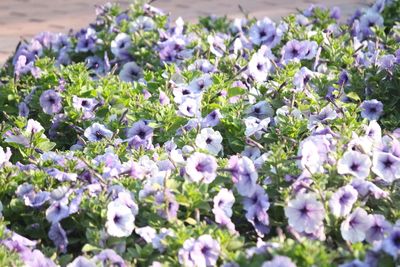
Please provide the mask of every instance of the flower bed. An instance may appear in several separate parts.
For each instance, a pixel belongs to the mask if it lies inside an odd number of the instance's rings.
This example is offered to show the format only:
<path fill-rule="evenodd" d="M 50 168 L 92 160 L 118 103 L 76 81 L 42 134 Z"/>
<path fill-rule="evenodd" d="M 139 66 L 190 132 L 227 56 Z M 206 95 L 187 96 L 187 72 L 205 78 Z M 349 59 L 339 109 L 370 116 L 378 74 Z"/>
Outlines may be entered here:
<path fill-rule="evenodd" d="M 68 34 L 41 33 L 29 42 L 19 44 L 15 54 L 0 71 L 1 128 L 0 153 L 0 266 L 215 266 L 394 266 L 399 263 L 400 243 L 399 179 L 400 175 L 400 32 L 399 23 L 400 1 L 381 1 L 366 10 L 357 12 L 344 23 L 339 23 L 340 10 L 315 7 L 285 18 L 279 24 L 267 19 L 242 18 L 233 20 L 213 17 L 201 18 L 197 24 L 186 23 L 181 19 L 173 21 L 161 11 L 149 5 L 135 5 L 122 12 L 116 4 L 97 7 L 97 20 L 87 28 Z"/>

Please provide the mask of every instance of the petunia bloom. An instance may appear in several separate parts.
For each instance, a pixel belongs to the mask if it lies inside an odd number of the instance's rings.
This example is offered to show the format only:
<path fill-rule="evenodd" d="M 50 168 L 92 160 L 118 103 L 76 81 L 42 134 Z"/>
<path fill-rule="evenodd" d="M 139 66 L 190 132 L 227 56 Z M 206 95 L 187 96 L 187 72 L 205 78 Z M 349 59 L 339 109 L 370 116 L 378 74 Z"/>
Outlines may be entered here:
<path fill-rule="evenodd" d="M 356 208 L 342 223 L 340 228 L 343 239 L 350 242 L 350 243 L 354 243 L 363 241 L 366 237 L 367 230 L 371 227 L 373 218 L 369 215 L 367 213 L 364 209 L 360 208 Z"/>
<path fill-rule="evenodd" d="M 350 174 L 359 179 L 364 179 L 369 176 L 371 166 L 372 164 L 369 156 L 368 156 L 357 151 L 349 151 L 345 152 L 342 158 L 338 161 L 337 166 L 337 170 L 339 174 Z"/>
<path fill-rule="evenodd" d="M 329 206 L 333 215 L 337 217 L 344 216 L 348 215 L 350 213 L 354 203 L 355 203 L 357 199 L 358 193 L 351 185 L 347 185 L 345 186 L 340 188 L 334 193 L 329 201 Z"/>
<path fill-rule="evenodd" d="M 212 182 L 216 177 L 217 163 L 215 157 L 201 153 L 196 152 L 190 156 L 187 160 L 185 169 L 189 180 L 193 182 L 202 182 L 208 184 Z"/>
<path fill-rule="evenodd" d="M 318 229 L 319 227 L 323 225 L 324 215 L 325 217 L 325 211 L 322 203 L 317 200 L 315 194 L 311 193 L 305 194 L 300 194 L 294 199 L 289 201 L 288 205 L 285 208 L 285 214 L 288 219 L 289 225 L 299 232 L 312 233 Z"/>
<path fill-rule="evenodd" d="M 94 123 L 84 131 L 84 135 L 89 141 L 93 142 L 97 142 L 103 139 L 104 138 L 111 138 L 113 134 L 113 132 L 107 129 L 104 125 L 98 123 Z"/>
<path fill-rule="evenodd" d="M 60 94 L 53 90 L 47 90 L 42 93 L 39 100 L 41 106 L 43 110 L 46 114 L 54 114 L 60 112 L 62 108 L 62 102 Z"/>
<path fill-rule="evenodd" d="M 215 131 L 211 128 L 203 128 L 197 136 L 195 140 L 195 142 L 196 146 L 209 152 L 214 155 L 217 155 L 222 149 L 222 144 L 221 146 L 222 138 L 221 134 L 217 131 Z"/>

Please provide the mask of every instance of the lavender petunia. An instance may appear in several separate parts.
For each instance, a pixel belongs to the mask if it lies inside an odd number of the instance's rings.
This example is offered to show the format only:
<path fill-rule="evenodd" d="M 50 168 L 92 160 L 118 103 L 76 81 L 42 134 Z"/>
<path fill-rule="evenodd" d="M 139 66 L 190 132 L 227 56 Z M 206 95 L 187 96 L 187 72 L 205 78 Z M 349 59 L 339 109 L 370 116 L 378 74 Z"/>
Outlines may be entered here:
<path fill-rule="evenodd" d="M 271 69 L 271 63 L 270 59 L 266 56 L 265 57 L 265 52 L 267 48 L 266 46 L 262 46 L 251 58 L 248 65 L 248 70 L 250 75 L 254 80 L 258 82 L 262 82 L 266 80 Z"/>
<path fill-rule="evenodd" d="M 55 201 L 54 203 L 50 205 L 50 206 L 46 211 L 46 218 L 49 222 L 54 223 L 56 223 L 63 219 L 68 217 L 69 215 L 69 208 L 66 204 L 65 201 Z"/>
<path fill-rule="evenodd" d="M 93 259 L 97 264 L 99 261 L 102 265 L 103 266 L 112 266 L 125 267 L 126 265 L 122 257 L 117 254 L 114 250 L 110 249 L 105 249 L 100 252 L 100 253 L 96 255 Z"/>
<path fill-rule="evenodd" d="M 84 135 L 88 140 L 92 142 L 96 142 L 100 141 L 104 138 L 110 138 L 113 136 L 113 132 L 107 129 L 104 125 L 98 123 L 94 123 L 84 131 Z"/>
<path fill-rule="evenodd" d="M 129 49 L 131 46 L 132 40 L 131 42 L 131 37 L 125 33 L 119 33 L 116 37 L 111 43 L 111 51 L 114 55 L 116 57 L 120 59 L 124 59 L 129 58 Z"/>
<path fill-rule="evenodd" d="M 373 162 L 372 171 L 381 178 L 385 181 L 389 183 L 393 182 L 395 180 L 400 178 L 400 158 L 398 158 L 389 153 L 381 152 L 375 152 L 373 156 Z"/>
<path fill-rule="evenodd" d="M 323 225 L 324 215 L 325 217 L 325 211 L 322 203 L 317 200 L 315 194 L 311 193 L 305 194 L 300 194 L 294 199 L 289 201 L 288 205 L 285 208 L 285 214 L 288 219 L 289 225 L 299 232 L 312 233 L 318 229 Z"/>
<path fill-rule="evenodd" d="M 337 166 L 337 170 L 339 174 L 350 174 L 359 179 L 364 179 L 369 176 L 371 166 L 372 164 L 369 156 L 368 156 L 357 151 L 349 151 L 345 152 L 342 158 L 338 161 Z"/>
<path fill-rule="evenodd" d="M 60 94 L 53 90 L 47 90 L 42 93 L 39 100 L 40 104 L 40 105 L 45 113 L 51 115 L 60 112 L 62 108 L 62 100 Z"/>
<path fill-rule="evenodd" d="M 340 188 L 334 193 L 329 201 L 329 206 L 333 215 L 337 217 L 345 216 L 349 214 L 350 213 L 353 206 L 357 199 L 358 193 L 351 185 L 347 185 L 345 186 Z"/>
<path fill-rule="evenodd" d="M 78 256 L 78 257 L 74 259 L 75 260 L 65 266 L 68 267 L 96 267 L 96 266 L 95 262 L 91 259 L 90 260 L 83 256 Z"/>
<path fill-rule="evenodd" d="M 129 207 L 119 201 L 113 201 L 108 204 L 107 209 L 107 220 L 106 225 L 107 233 L 112 236 L 119 237 L 126 237 L 132 234 L 135 226 L 134 225 L 135 218 L 134 215 Z"/>
<path fill-rule="evenodd" d="M 382 246 L 383 251 L 384 251 L 396 259 L 399 257 L 400 253 L 400 229 L 397 225 L 396 227 L 394 227 L 387 238 L 383 241 Z"/>
<path fill-rule="evenodd" d="M 215 131 L 211 128 L 205 128 L 200 131 L 200 133 L 196 136 L 195 143 L 198 148 L 200 148 L 206 150 L 211 153 L 211 154 L 216 155 L 222 150 L 222 144 L 221 146 L 222 138 L 221 134 L 217 131 Z"/>
<path fill-rule="evenodd" d="M 188 158 L 185 169 L 188 175 L 188 179 L 193 182 L 202 182 L 208 184 L 212 182 L 216 177 L 217 163 L 215 157 L 201 153 L 196 152 Z"/>
<path fill-rule="evenodd" d="M 371 214 L 372 220 L 372 222 L 369 229 L 367 230 L 366 235 L 366 240 L 370 243 L 383 240 L 390 232 L 392 228 L 392 226 L 386 219 L 383 215 L 379 214 L 373 214 L 372 216 Z"/>
<path fill-rule="evenodd" d="M 291 260 L 291 259 L 285 256 L 275 255 L 272 260 L 264 262 L 261 267 L 296 267 L 296 266 Z"/>
<path fill-rule="evenodd" d="M 209 235 L 203 235 L 196 239 L 191 238 L 186 240 L 183 245 L 183 247 L 179 250 L 178 254 L 179 262 L 185 266 L 215 266 L 219 257 L 221 249 L 219 243 L 215 240 Z"/>
<path fill-rule="evenodd" d="M 360 208 L 356 208 L 342 223 L 340 228 L 343 239 L 352 243 L 361 242 L 366 238 L 366 234 L 368 230 L 372 224 L 372 216 L 368 215 L 364 209 Z"/>
<path fill-rule="evenodd" d="M 383 112 L 383 103 L 375 99 L 372 100 L 367 100 L 363 101 L 360 107 L 362 111 L 361 112 L 361 116 L 364 118 L 366 118 L 371 121 L 372 120 L 377 120 L 379 119 Z"/>
<path fill-rule="evenodd" d="M 67 250 L 68 241 L 65 230 L 61 227 L 60 223 L 53 223 L 50 228 L 48 235 L 51 240 L 52 240 L 54 244 L 61 252 L 65 253 Z"/>
<path fill-rule="evenodd" d="M 148 122 L 144 120 L 140 120 L 140 121 L 134 123 L 131 128 L 127 131 L 127 135 L 129 143 L 130 146 L 135 148 L 136 150 L 140 147 L 147 149 L 151 148 L 152 142 L 153 132 L 153 128 L 149 126 L 148 127 Z"/>
<path fill-rule="evenodd" d="M 119 74 L 120 79 L 123 81 L 127 82 L 131 82 L 136 81 L 143 77 L 143 70 L 134 62 L 128 62 L 122 66 L 122 68 Z"/>

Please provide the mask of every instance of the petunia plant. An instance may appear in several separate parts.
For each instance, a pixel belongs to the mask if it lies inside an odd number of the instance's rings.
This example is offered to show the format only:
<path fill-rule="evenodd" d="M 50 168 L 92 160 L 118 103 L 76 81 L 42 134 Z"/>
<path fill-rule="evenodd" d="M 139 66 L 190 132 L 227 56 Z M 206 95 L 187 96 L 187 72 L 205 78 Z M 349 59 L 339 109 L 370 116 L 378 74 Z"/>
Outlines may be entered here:
<path fill-rule="evenodd" d="M 400 90 L 400 0 L 379 0 L 369 7 L 358 10 L 349 18 L 341 18 L 340 9 L 314 6 L 276 21 L 252 18 L 203 17 L 196 23 L 189 23 L 180 18 L 174 21 L 168 14 L 148 4 L 135 3 L 125 11 L 113 3 L 96 7 L 96 20 L 87 27 L 67 34 L 45 32 L 21 43 L 0 71 L 0 266 L 276 266 L 398 266 L 400 262 L 400 212 L 397 204 L 400 200 Z"/>

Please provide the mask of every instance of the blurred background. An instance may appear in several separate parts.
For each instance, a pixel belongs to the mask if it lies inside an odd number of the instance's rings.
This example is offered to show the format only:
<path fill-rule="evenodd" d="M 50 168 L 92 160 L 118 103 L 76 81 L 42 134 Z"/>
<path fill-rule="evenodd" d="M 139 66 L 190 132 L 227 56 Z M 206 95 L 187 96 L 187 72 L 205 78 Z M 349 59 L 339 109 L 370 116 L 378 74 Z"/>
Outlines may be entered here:
<path fill-rule="evenodd" d="M 44 31 L 61 32 L 67 32 L 71 29 L 78 30 L 93 21 L 95 17 L 95 5 L 100 5 L 110 1 L 104 0 L 0 0 L 0 63 L 4 62 L 7 57 L 11 55 L 19 41 L 25 38 L 28 39 L 40 32 Z M 313 4 L 320 4 L 329 7 L 337 6 L 342 9 L 342 19 L 354 12 L 358 8 L 364 7 L 371 1 L 365 0 L 247 0 L 158 0 L 151 4 L 160 8 L 167 12 L 171 13 L 172 17 L 176 18 L 180 16 L 188 21 L 195 21 L 197 17 L 208 15 L 227 15 L 231 17 L 243 16 L 238 7 L 240 5 L 251 15 L 259 18 L 267 16 L 272 19 L 277 20 L 281 17 L 299 9 L 304 9 Z M 112 2 L 117 2 L 126 7 L 132 2 L 128 0 L 116 0 Z"/>

